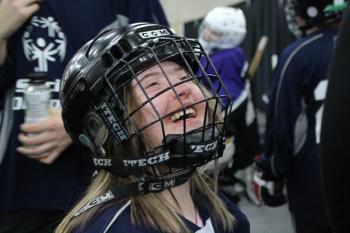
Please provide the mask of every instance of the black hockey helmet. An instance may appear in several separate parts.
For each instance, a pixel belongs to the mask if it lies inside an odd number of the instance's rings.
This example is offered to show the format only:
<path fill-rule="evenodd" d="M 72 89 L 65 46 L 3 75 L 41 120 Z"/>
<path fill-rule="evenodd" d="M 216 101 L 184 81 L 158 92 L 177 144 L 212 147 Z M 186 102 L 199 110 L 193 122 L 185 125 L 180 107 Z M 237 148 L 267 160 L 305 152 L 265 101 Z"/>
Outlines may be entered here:
<path fill-rule="evenodd" d="M 226 109 L 220 109 L 223 98 L 230 98 L 228 94 L 219 96 L 219 90 L 214 88 L 210 80 L 214 78 L 219 79 L 221 83 L 220 89 L 225 89 L 219 76 L 206 74 L 206 71 L 212 63 L 197 40 L 176 36 L 170 28 L 161 25 L 146 23 L 138 23 L 120 28 L 110 28 L 103 31 L 79 50 L 70 61 L 64 72 L 61 85 L 60 96 L 62 107 L 62 115 L 65 127 L 73 140 L 85 146 L 91 150 L 96 169 L 103 169 L 117 176 L 123 176 L 134 175 L 143 180 L 162 180 L 170 176 L 175 177 L 183 171 L 188 171 L 220 156 L 223 149 L 224 121 L 226 114 Z M 152 67 L 156 67 L 163 80 L 167 82 L 167 87 L 150 96 L 138 76 Z M 177 107 L 165 114 L 159 112 L 154 103 L 156 99 L 161 97 L 165 93 L 173 93 Z M 185 103 L 177 89 L 181 86 L 195 85 L 203 97 L 199 100 Z M 183 70 L 185 75 L 176 83 L 171 82 L 165 66 L 166 62 L 174 63 Z M 203 121 L 198 127 L 191 129 L 186 129 L 186 121 L 195 115 L 199 105 L 203 106 Z M 154 121 L 141 125 L 137 122 L 140 113 L 147 105 L 157 117 Z M 150 137 L 145 132 L 156 125 L 159 127 L 162 140 L 159 145 L 149 144 Z M 165 123 L 168 118 L 181 123 L 176 133 L 167 132 Z M 140 89 L 146 101 L 139 103 L 131 98 L 134 88 Z M 163 183 L 161 187 L 157 186 L 156 191 L 161 190 L 172 182 Z M 140 190 L 144 192 L 151 191 L 149 186 Z"/>
<path fill-rule="evenodd" d="M 301 34 L 306 30 L 317 25 L 333 23 L 340 21 L 343 13 L 347 6 L 347 0 L 287 0 L 285 9 L 288 25 L 291 31 L 296 35 Z M 305 21 L 305 25 L 300 27 L 296 21 L 296 16 L 302 17 Z"/>

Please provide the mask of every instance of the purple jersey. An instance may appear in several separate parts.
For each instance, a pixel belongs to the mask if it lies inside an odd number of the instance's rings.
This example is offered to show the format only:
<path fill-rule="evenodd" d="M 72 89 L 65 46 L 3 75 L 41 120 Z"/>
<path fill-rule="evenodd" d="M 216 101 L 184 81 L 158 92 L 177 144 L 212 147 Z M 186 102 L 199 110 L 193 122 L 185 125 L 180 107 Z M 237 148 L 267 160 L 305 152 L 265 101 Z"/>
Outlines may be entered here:
<path fill-rule="evenodd" d="M 245 81 L 243 77 L 245 60 L 243 49 L 238 47 L 233 48 L 221 50 L 213 53 L 209 56 L 212 61 L 214 66 L 224 83 L 233 102 L 237 99 L 245 88 Z M 215 87 L 219 87 L 219 83 L 217 79 L 213 80 L 212 78 L 211 82 L 212 81 Z M 212 67 L 208 67 L 207 74 L 215 74 Z M 219 95 L 223 95 L 225 91 L 221 88 L 219 91 Z M 223 99 L 225 107 L 227 105 L 227 100 Z M 203 58 L 200 63 L 205 66 Z"/>

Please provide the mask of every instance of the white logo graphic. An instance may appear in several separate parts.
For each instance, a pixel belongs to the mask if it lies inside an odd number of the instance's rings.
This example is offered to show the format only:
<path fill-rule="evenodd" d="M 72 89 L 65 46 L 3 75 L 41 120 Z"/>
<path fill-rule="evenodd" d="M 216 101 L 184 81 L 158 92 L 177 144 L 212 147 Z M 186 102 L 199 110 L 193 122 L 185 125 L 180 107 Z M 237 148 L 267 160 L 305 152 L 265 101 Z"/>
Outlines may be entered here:
<path fill-rule="evenodd" d="M 109 192 L 102 194 L 103 195 L 97 197 L 93 199 L 87 204 L 76 212 L 74 215 L 75 216 L 77 216 L 86 211 L 94 207 L 110 200 L 114 199 L 115 197 L 111 191 L 107 191 Z"/>
<path fill-rule="evenodd" d="M 217 146 L 217 141 L 204 145 L 191 145 L 192 152 L 195 153 L 209 152 L 215 150 Z"/>
<path fill-rule="evenodd" d="M 34 71 L 38 72 L 40 71 L 44 72 L 48 71 L 48 62 L 54 62 L 57 60 L 63 61 L 66 51 L 66 38 L 60 27 L 53 17 L 42 17 L 34 16 L 31 21 L 30 25 L 26 29 L 23 35 L 22 40 L 23 45 L 24 53 L 26 57 L 29 61 L 37 61 L 38 66 L 34 67 Z M 35 31 L 37 38 L 33 37 Z"/>
<path fill-rule="evenodd" d="M 95 166 L 99 166 L 110 167 L 112 166 L 112 160 L 110 159 L 103 159 L 93 158 L 93 159 Z"/>
<path fill-rule="evenodd" d="M 160 30 L 156 30 L 140 32 L 138 34 L 144 39 L 150 38 L 163 36 L 167 35 L 171 35 L 170 34 L 166 29 L 158 29 Z"/>
<path fill-rule="evenodd" d="M 167 152 L 147 158 L 135 160 L 123 160 L 125 168 L 126 167 L 143 167 L 148 165 L 152 165 L 166 161 L 170 159 L 170 157 L 169 152 Z"/>
<path fill-rule="evenodd" d="M 156 191 L 160 191 L 167 188 L 175 186 L 175 178 L 172 178 L 172 179 L 156 182 L 152 182 L 147 184 L 143 183 L 144 182 L 139 183 L 138 188 L 139 191 L 143 191 L 146 190 L 155 192 Z"/>
<path fill-rule="evenodd" d="M 101 109 L 102 110 L 104 115 L 107 119 L 111 128 L 113 128 L 113 132 L 119 141 L 120 142 L 126 139 L 127 139 L 127 135 L 122 126 L 117 120 L 111 111 L 108 105 L 104 102 L 103 102 L 95 109 L 97 110 Z"/>

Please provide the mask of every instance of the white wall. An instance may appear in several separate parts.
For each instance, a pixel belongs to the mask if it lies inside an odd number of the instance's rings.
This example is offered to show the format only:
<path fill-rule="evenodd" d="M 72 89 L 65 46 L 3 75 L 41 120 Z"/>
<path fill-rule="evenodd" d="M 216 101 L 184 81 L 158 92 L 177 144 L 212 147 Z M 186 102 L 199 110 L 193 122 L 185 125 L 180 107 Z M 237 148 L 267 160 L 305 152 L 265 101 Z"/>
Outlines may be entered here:
<path fill-rule="evenodd" d="M 184 28 L 183 27 L 185 22 L 187 22 L 204 17 L 208 11 L 215 7 L 220 6 L 227 6 L 239 3 L 246 0 L 160 0 L 169 21 L 170 25 L 179 35 L 183 35 Z"/>

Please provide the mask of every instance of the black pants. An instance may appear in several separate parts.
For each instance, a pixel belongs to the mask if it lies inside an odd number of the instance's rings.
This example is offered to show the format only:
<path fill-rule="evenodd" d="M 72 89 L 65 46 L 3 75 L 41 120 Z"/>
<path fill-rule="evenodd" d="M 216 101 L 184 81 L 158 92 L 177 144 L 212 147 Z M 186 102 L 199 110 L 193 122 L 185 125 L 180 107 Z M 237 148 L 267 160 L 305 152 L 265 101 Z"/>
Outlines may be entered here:
<path fill-rule="evenodd" d="M 322 225 L 307 221 L 298 218 L 293 215 L 293 220 L 295 227 L 295 229 L 296 233 L 333 233 L 332 229 L 330 226 L 326 225 Z"/>
<path fill-rule="evenodd" d="M 53 233 L 55 229 L 60 222 L 65 213 L 58 211 L 49 211 L 27 210 L 21 210 L 10 213 L 0 213 L 0 233 Z"/>

